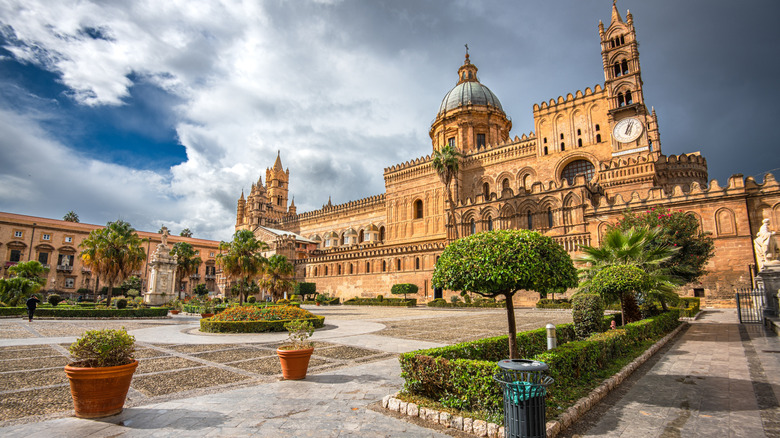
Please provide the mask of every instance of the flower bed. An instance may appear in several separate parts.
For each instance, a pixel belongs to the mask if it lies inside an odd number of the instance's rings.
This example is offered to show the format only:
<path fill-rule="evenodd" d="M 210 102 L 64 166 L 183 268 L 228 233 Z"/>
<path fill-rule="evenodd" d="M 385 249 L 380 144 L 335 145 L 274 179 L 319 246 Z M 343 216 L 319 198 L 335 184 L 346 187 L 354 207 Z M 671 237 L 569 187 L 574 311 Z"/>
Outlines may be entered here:
<path fill-rule="evenodd" d="M 106 309 L 63 307 L 50 307 L 46 308 L 40 307 L 36 309 L 35 317 L 77 318 L 131 318 L 166 317 L 168 312 L 168 308 L 151 308 L 121 309 L 110 308 Z M 27 311 L 26 307 L 2 307 L 0 310 L 0 316 L 19 316 L 26 315 Z"/>
<path fill-rule="evenodd" d="M 451 408 L 481 412 L 498 419 L 503 409 L 503 397 L 500 388 L 493 380 L 493 376 L 498 370 L 496 362 L 508 357 L 507 335 L 439 348 L 418 351 L 402 354 L 400 358 L 405 391 L 410 394 L 426 397 Z M 596 372 L 625 355 L 627 351 L 647 340 L 661 337 L 679 325 L 679 312 L 675 310 L 659 316 L 629 324 L 624 327 L 593 335 L 585 340 L 575 340 L 573 324 L 557 325 L 558 348 L 546 351 L 546 329 L 540 329 L 516 334 L 520 357 L 543 361 L 550 366 L 549 375 L 555 379 L 555 384 L 549 388 L 548 406 L 556 406 L 555 392 L 591 379 Z M 604 318 L 610 321 L 615 317 L 611 315 Z"/>
<path fill-rule="evenodd" d="M 415 307 L 417 304 L 417 299 L 388 298 L 383 298 L 381 301 L 377 298 L 359 298 L 355 297 L 343 302 L 344 305 L 355 305 L 378 306 L 390 306 L 411 307 Z"/>
<path fill-rule="evenodd" d="M 205 318 L 200 321 L 200 330 L 204 332 L 221 333 L 254 333 L 274 331 L 285 331 L 284 324 L 292 320 L 308 320 L 317 328 L 321 328 L 324 324 L 324 317 L 315 315 L 308 311 L 295 306 L 268 306 L 264 307 L 254 306 L 242 306 L 238 307 L 231 307 L 211 318 Z"/>

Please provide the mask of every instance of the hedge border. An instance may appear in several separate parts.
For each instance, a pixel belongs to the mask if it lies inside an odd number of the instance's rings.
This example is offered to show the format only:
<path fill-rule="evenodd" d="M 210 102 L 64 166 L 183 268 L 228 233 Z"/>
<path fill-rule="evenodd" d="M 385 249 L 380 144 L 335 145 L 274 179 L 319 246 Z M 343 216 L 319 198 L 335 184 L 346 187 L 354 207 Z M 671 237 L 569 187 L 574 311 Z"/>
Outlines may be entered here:
<path fill-rule="evenodd" d="M 416 307 L 417 303 L 416 299 L 389 298 L 385 298 L 381 301 L 375 298 L 353 298 L 346 300 L 341 304 L 346 305 L 361 306 L 359 305 L 372 306 L 383 306 L 406 307 Z"/>
<path fill-rule="evenodd" d="M 168 308 L 149 308 L 127 309 L 98 309 L 86 308 L 82 309 L 46 308 L 37 308 L 35 312 L 35 317 L 72 318 L 134 318 L 167 317 L 168 313 Z M 0 316 L 25 316 L 27 312 L 26 307 L 0 307 Z"/>
<path fill-rule="evenodd" d="M 450 407 L 465 410 L 483 410 L 489 412 L 500 412 L 503 407 L 503 398 L 501 390 L 491 377 L 498 371 L 497 361 L 508 357 L 507 336 L 501 336 L 439 348 L 420 350 L 402 354 L 399 358 L 405 390 L 439 401 Z M 596 334 L 585 340 L 575 340 L 573 324 L 556 325 L 559 345 L 555 350 L 546 351 L 546 332 L 543 328 L 517 334 L 519 353 L 521 357 L 542 361 L 550 366 L 549 375 L 555 379 L 557 385 L 565 385 L 574 380 L 587 379 L 606 363 L 623 354 L 624 350 L 645 340 L 654 338 L 671 331 L 679 325 L 679 311 L 673 310 L 656 317 L 643 320 L 607 332 Z M 615 315 L 609 315 L 604 318 L 607 323 L 613 319 Z"/>
<path fill-rule="evenodd" d="M 212 318 L 204 318 L 200 320 L 200 331 L 208 333 L 252 333 L 275 332 L 281 332 L 286 331 L 283 325 L 293 320 L 256 321 L 213 321 Z M 313 318 L 303 318 L 301 320 L 310 321 L 315 328 L 322 328 L 324 325 L 325 316 L 316 316 Z"/>
<path fill-rule="evenodd" d="M 462 301 L 455 303 L 448 302 L 442 298 L 437 298 L 430 301 L 426 304 L 427 307 L 438 308 L 506 308 L 506 303 L 504 300 L 495 302 L 488 300 L 473 300 L 470 304 Z"/>

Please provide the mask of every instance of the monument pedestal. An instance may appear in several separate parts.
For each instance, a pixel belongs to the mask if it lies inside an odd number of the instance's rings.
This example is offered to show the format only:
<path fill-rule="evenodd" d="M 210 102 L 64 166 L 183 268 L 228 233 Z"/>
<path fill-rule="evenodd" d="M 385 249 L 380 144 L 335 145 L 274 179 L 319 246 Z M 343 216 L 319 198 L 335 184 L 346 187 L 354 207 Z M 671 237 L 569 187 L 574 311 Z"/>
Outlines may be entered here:
<path fill-rule="evenodd" d="M 777 316 L 780 313 L 778 292 L 780 292 L 780 264 L 766 264 L 761 271 L 756 276 L 756 283 L 759 290 L 763 290 L 765 295 L 765 315 Z"/>
<path fill-rule="evenodd" d="M 175 298 L 174 292 L 175 284 L 175 274 L 177 263 L 177 257 L 170 253 L 171 249 L 167 244 L 168 231 L 166 227 L 163 227 L 162 243 L 158 245 L 153 255 L 150 263 L 151 271 L 149 281 L 149 290 L 144 295 L 144 303 L 150 305 L 154 306 L 163 304 Z"/>

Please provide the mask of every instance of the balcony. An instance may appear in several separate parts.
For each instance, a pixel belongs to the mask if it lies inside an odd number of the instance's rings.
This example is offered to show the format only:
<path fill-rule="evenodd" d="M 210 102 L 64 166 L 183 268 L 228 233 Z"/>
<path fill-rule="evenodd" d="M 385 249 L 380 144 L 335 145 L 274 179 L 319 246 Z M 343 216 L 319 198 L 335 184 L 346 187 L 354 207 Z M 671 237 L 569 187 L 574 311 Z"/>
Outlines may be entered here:
<path fill-rule="evenodd" d="M 71 265 L 57 265 L 57 271 L 71 272 L 73 270 L 73 266 Z"/>
<path fill-rule="evenodd" d="M 205 276 L 205 280 L 214 280 L 216 279 L 216 275 L 212 275 L 206 274 Z"/>
<path fill-rule="evenodd" d="M 83 267 L 82 268 L 82 273 L 85 274 L 90 275 L 91 273 L 91 268 Z"/>
<path fill-rule="evenodd" d="M 5 267 L 8 268 L 8 267 L 16 265 L 19 262 L 11 261 L 6 261 L 5 263 Z"/>
<path fill-rule="evenodd" d="M 199 280 L 200 278 L 200 274 L 193 274 L 189 276 L 191 277 L 190 278 L 195 280 Z"/>

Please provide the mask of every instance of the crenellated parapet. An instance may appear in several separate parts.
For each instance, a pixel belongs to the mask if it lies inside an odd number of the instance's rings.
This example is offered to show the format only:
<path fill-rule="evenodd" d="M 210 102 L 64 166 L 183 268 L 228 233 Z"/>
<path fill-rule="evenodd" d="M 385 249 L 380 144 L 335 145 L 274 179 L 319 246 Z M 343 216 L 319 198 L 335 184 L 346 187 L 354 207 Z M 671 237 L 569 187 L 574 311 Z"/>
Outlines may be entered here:
<path fill-rule="evenodd" d="M 326 218 L 330 216 L 348 213 L 359 213 L 371 208 L 383 207 L 385 202 L 386 194 L 380 194 L 341 204 L 333 205 L 329 204 L 320 209 L 302 213 L 295 215 L 289 215 L 281 219 L 282 225 L 288 225 L 296 222 L 307 221 Z"/>
<path fill-rule="evenodd" d="M 678 156 L 672 155 L 668 156 L 660 155 L 656 162 L 657 183 L 669 190 L 675 185 L 690 185 L 693 181 L 705 186 L 708 179 L 708 171 L 706 159 L 698 153 L 684 154 Z"/>
<path fill-rule="evenodd" d="M 396 257 L 404 255 L 443 251 L 445 246 L 445 242 L 433 242 L 429 243 L 412 245 L 404 245 L 389 247 L 378 245 L 374 247 L 362 247 L 358 249 L 347 247 L 327 249 L 328 250 L 317 250 L 311 253 L 310 257 L 296 263 L 317 263 L 342 261 L 360 259 L 390 257 Z"/>
<path fill-rule="evenodd" d="M 579 100 L 585 99 L 593 96 L 600 97 L 599 95 L 604 92 L 603 88 L 598 83 L 593 90 L 589 87 L 586 88 L 584 92 L 579 90 L 573 95 L 569 92 L 566 97 L 560 96 L 556 99 L 550 99 L 549 102 L 543 102 L 540 104 L 534 104 L 533 109 L 534 114 L 541 111 L 542 112 L 549 110 L 553 112 L 559 110 L 558 105 L 567 105 L 572 106 L 577 104 Z"/>

